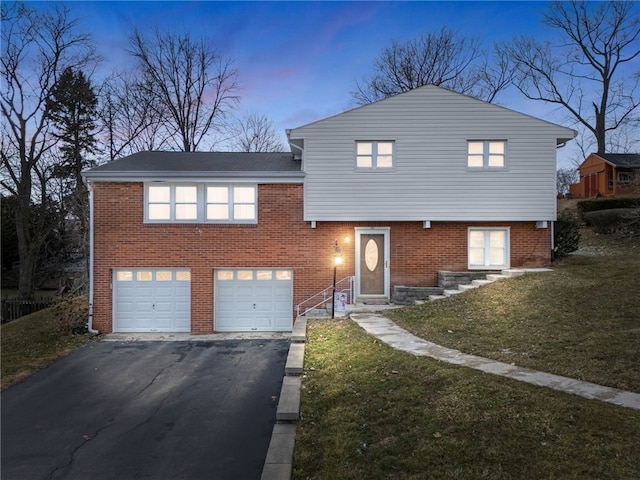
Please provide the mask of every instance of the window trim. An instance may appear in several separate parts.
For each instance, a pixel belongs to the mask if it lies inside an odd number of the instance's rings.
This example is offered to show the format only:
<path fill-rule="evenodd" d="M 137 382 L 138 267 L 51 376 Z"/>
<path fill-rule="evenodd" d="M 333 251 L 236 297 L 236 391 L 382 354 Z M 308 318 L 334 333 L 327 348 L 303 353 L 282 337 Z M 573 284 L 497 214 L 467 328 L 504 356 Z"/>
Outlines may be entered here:
<path fill-rule="evenodd" d="M 467 139 L 467 145 L 466 168 L 471 171 L 484 171 L 489 170 L 493 171 L 506 170 L 508 162 L 508 141 L 505 139 Z M 503 166 L 490 166 L 489 163 L 490 152 L 489 148 L 491 143 L 503 143 L 504 148 L 503 157 Z M 483 162 L 482 166 L 473 166 L 469 165 L 469 158 L 471 154 L 469 148 L 472 143 L 483 143 L 483 150 L 482 154 L 483 158 Z"/>
<path fill-rule="evenodd" d="M 396 149 L 395 140 L 355 140 L 355 169 L 358 171 L 369 171 L 386 172 L 395 170 L 396 164 Z M 378 166 L 378 144 L 391 144 L 391 166 Z M 359 157 L 364 157 L 369 155 L 362 155 L 358 154 L 358 144 L 371 144 L 371 166 L 358 166 L 358 161 Z"/>
<path fill-rule="evenodd" d="M 501 270 L 510 268 L 510 227 L 489 227 L 475 226 L 473 227 L 468 227 L 467 240 L 467 264 L 469 270 Z M 504 264 L 502 265 L 492 265 L 490 262 L 490 255 L 487 246 L 487 242 L 489 234 L 494 231 L 504 231 L 505 239 L 504 258 L 503 256 Z M 484 265 L 471 264 L 471 257 L 470 253 L 471 245 L 471 232 L 483 232 L 485 237 L 484 240 Z"/>
<path fill-rule="evenodd" d="M 145 224 L 191 224 L 195 223 L 214 224 L 258 224 L 258 185 L 254 183 L 200 183 L 178 182 L 144 182 L 144 218 L 143 220 Z M 228 211 L 228 215 L 226 219 L 207 219 L 207 187 L 213 186 L 227 188 L 228 195 L 226 204 L 216 203 L 219 205 L 226 205 Z M 149 203 L 149 188 L 161 186 L 170 187 L 169 214 L 169 218 L 157 219 L 153 219 L 149 218 L 149 204 L 166 204 L 166 202 L 158 203 Z M 196 210 L 197 214 L 195 219 L 176 219 L 176 206 L 181 205 L 186 203 L 176 201 L 176 188 L 185 186 L 196 187 Z M 250 204 L 245 202 L 237 204 L 233 202 L 234 187 L 252 188 L 254 192 L 254 202 Z M 250 219 L 234 219 L 234 205 L 253 205 L 254 209 L 254 216 Z"/>

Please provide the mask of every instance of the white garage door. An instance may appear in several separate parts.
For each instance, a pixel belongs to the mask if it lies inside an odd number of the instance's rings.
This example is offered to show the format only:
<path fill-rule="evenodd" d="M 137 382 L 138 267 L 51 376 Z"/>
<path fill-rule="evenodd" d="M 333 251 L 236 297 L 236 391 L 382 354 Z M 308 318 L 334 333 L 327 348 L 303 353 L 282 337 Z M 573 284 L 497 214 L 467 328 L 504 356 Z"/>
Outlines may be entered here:
<path fill-rule="evenodd" d="M 185 269 L 119 269 L 114 271 L 113 286 L 113 332 L 190 332 L 190 271 Z"/>
<path fill-rule="evenodd" d="M 214 330 L 222 332 L 261 331 L 291 331 L 293 323 L 293 272 L 289 269 L 220 269 L 215 271 L 214 310 Z"/>

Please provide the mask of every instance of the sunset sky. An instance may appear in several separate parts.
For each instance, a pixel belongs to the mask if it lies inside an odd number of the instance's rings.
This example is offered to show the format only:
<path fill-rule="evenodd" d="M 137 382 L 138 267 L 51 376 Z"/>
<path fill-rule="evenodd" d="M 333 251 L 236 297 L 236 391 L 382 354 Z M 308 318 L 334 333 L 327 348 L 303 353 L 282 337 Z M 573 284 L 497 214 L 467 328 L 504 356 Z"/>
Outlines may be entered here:
<path fill-rule="evenodd" d="M 92 33 L 103 60 L 93 77 L 97 79 L 115 70 L 128 70 L 133 62 L 126 52 L 129 35 L 133 28 L 151 28 L 208 37 L 214 48 L 235 59 L 235 65 L 239 72 L 241 110 L 268 116 L 280 131 L 336 114 L 352 106 L 351 92 L 356 82 L 369 75 L 374 57 L 393 40 L 403 41 L 416 38 L 423 33 L 449 27 L 465 35 L 479 38 L 489 50 L 495 41 L 507 40 L 516 35 L 532 35 L 542 39 L 551 32 L 540 24 L 540 11 L 546 6 L 546 2 L 297 2 L 139 1 L 62 1 L 80 21 L 80 27 Z M 562 111 L 541 102 L 528 101 L 514 89 L 499 97 L 497 103 L 509 108 L 569 126 Z M 28 2 L 33 6 L 51 6 L 52 2 Z M 559 157 L 563 163 L 567 152 Z"/>

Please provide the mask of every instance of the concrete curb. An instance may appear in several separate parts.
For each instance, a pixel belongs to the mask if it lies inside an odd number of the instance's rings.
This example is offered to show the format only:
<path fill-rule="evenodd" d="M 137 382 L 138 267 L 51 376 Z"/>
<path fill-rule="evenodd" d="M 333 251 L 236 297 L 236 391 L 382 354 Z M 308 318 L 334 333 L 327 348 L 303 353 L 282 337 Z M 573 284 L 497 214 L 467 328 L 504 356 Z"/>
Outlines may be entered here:
<path fill-rule="evenodd" d="M 276 420 L 262 473 L 261 480 L 290 480 L 292 475 L 292 467 L 296 428 L 296 424 L 300 414 L 300 394 L 303 369 L 307 322 L 307 318 L 298 318 L 295 323 L 292 331 L 290 347 L 285 366 L 285 373 L 276 413 Z"/>

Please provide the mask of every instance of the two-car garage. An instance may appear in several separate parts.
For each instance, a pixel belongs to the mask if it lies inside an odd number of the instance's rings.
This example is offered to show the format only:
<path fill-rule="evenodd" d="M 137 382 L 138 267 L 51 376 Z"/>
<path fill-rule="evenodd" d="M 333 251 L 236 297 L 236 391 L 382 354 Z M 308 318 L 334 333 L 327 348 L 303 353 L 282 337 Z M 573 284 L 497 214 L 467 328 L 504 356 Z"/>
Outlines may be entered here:
<path fill-rule="evenodd" d="M 225 332 L 291 331 L 293 323 L 293 273 L 292 269 L 247 268 L 213 270 L 214 296 L 213 331 Z M 187 269 L 160 268 L 156 269 L 114 269 L 113 274 L 113 332 L 191 332 L 191 272 Z"/>

